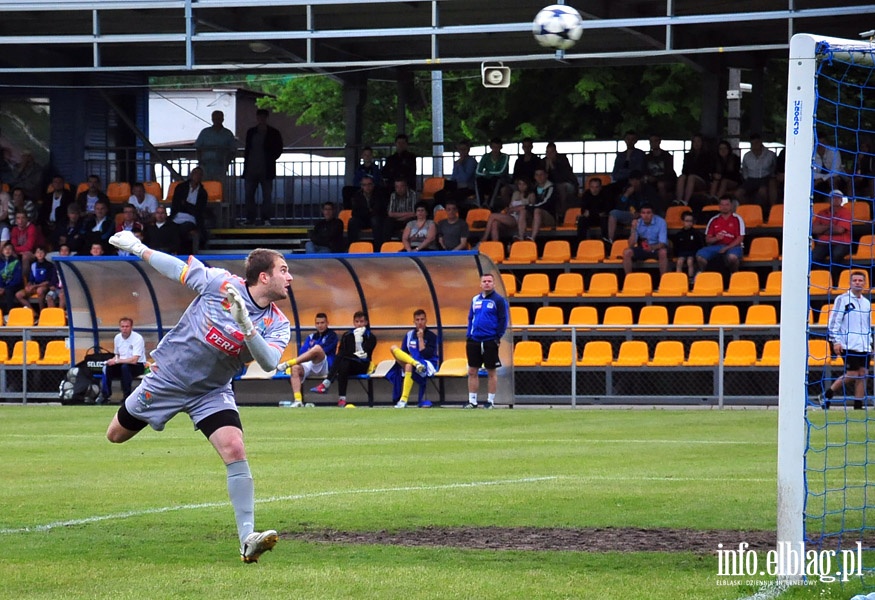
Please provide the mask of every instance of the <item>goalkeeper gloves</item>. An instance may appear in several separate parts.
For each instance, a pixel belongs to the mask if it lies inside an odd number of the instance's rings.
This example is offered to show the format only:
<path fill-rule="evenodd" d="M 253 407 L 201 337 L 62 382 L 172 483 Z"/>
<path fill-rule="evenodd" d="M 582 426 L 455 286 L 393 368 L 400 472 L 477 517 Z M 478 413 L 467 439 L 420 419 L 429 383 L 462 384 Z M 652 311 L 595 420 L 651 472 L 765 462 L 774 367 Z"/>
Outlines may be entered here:
<path fill-rule="evenodd" d="M 233 318 L 240 327 L 243 334 L 248 337 L 254 332 L 254 327 L 252 322 L 248 315 L 244 299 L 238 290 L 234 287 L 228 286 L 226 293 L 227 298 L 230 304 L 230 311 Z"/>
<path fill-rule="evenodd" d="M 129 252 L 140 259 L 148 248 L 131 232 L 126 230 L 114 234 L 109 240 L 109 243 L 118 249 Z"/>

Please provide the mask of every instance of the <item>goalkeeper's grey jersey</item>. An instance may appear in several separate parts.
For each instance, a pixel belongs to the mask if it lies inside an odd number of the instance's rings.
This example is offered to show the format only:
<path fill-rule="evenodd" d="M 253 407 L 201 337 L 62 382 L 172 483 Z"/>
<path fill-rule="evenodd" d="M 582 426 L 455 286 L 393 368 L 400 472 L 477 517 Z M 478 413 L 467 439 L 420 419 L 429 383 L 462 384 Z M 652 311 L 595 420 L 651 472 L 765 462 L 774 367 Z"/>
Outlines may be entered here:
<path fill-rule="evenodd" d="M 158 368 L 153 372 L 157 379 L 165 381 L 195 396 L 229 385 L 231 380 L 245 364 L 253 360 L 239 326 L 231 316 L 225 290 L 229 286 L 236 286 L 245 302 L 247 310 L 254 326 L 268 344 L 283 352 L 290 339 L 289 321 L 274 303 L 266 307 L 256 305 L 250 295 L 243 279 L 223 269 L 207 267 L 196 258 L 190 256 L 179 281 L 199 294 L 188 307 L 177 324 L 162 340 L 152 355 Z"/>
<path fill-rule="evenodd" d="M 830 315 L 828 328 L 829 340 L 833 342 L 839 341 L 845 350 L 861 353 L 871 353 L 872 334 L 871 315 L 871 305 L 869 300 L 862 295 L 858 298 L 849 292 L 846 292 L 837 297 Z"/>

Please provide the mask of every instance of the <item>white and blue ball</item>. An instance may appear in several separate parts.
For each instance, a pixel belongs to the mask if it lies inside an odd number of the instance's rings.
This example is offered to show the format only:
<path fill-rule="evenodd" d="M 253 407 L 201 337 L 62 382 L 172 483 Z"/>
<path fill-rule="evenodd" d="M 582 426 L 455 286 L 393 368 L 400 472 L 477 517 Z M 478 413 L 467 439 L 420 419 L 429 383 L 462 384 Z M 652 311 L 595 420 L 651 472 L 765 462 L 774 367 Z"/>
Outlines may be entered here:
<path fill-rule="evenodd" d="M 565 50 L 570 48 L 582 37 L 582 19 L 578 11 L 567 5 L 552 5 L 542 9 L 536 16 L 533 22 L 533 35 L 540 45 L 551 48 Z"/>

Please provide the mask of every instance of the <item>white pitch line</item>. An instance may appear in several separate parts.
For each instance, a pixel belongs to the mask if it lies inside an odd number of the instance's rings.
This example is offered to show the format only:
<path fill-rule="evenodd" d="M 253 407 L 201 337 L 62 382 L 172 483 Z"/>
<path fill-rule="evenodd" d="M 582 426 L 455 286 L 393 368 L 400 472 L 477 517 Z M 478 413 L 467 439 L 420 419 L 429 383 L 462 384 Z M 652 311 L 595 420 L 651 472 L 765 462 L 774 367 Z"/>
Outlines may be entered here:
<path fill-rule="evenodd" d="M 257 504 L 308 499 L 333 496 L 367 494 L 415 491 L 433 491 L 438 490 L 532 483 L 559 479 L 558 475 L 504 480 L 485 481 L 426 486 L 404 486 L 398 487 L 326 491 L 273 497 L 255 500 Z M 227 507 L 228 501 L 220 502 L 192 504 L 139 510 L 74 519 L 29 527 L 0 529 L 0 535 L 48 531 L 59 528 L 148 515 L 195 509 Z"/>

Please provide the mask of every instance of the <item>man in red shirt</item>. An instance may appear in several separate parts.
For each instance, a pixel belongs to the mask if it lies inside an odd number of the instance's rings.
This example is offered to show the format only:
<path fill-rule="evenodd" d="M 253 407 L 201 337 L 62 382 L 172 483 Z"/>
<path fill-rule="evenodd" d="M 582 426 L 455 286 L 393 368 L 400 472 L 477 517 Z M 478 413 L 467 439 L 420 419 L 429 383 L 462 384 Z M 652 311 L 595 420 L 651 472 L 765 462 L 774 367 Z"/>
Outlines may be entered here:
<path fill-rule="evenodd" d="M 705 270 L 711 260 L 721 257 L 731 272 L 737 271 L 743 254 L 743 240 L 745 233 L 745 225 L 743 219 L 734 212 L 734 200 L 729 196 L 722 196 L 718 202 L 719 214 L 709 220 L 706 229 L 706 246 L 702 248 L 695 254 L 700 270 Z"/>
<path fill-rule="evenodd" d="M 851 231 L 853 215 L 847 206 L 843 206 L 844 196 L 840 190 L 833 190 L 830 195 L 831 205 L 817 214 L 812 225 L 812 232 L 815 237 L 815 244 L 811 256 L 812 263 L 826 265 L 843 260 L 849 254 L 851 246 Z"/>

